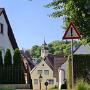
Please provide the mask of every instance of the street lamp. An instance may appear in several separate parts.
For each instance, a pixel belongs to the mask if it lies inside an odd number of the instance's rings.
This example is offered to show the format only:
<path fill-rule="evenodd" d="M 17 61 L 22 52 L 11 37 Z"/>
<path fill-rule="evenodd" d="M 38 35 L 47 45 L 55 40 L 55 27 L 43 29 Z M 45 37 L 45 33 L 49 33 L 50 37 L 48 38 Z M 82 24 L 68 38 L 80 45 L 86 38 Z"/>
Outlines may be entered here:
<path fill-rule="evenodd" d="M 43 78 L 40 73 L 39 80 L 40 86 L 40 90 L 41 90 L 41 86 L 42 78 Z"/>

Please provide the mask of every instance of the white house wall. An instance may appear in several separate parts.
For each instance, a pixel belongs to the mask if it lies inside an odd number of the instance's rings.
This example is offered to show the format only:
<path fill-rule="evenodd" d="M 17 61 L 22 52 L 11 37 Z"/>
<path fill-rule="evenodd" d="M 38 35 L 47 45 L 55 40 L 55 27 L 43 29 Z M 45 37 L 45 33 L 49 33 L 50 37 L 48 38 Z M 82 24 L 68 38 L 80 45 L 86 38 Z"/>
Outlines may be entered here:
<path fill-rule="evenodd" d="M 4 16 L 2 12 L 2 15 L 0 17 L 0 23 L 4 24 L 3 25 L 3 34 L 0 33 L 0 48 L 5 50 L 5 52 L 7 48 L 9 48 L 11 52 L 11 55 L 13 55 L 13 51 L 14 51 L 8 36 L 8 25 L 7 24 Z M 3 57 L 5 53 L 3 51 Z"/>
<path fill-rule="evenodd" d="M 64 79 L 66 79 L 66 66 L 68 62 L 67 61 L 63 64 L 62 65 L 59 69 L 59 90 L 60 90 L 62 84 L 64 84 Z"/>
<path fill-rule="evenodd" d="M 78 48 L 74 54 L 90 54 L 90 45 L 88 44 L 86 45 L 82 45 Z"/>

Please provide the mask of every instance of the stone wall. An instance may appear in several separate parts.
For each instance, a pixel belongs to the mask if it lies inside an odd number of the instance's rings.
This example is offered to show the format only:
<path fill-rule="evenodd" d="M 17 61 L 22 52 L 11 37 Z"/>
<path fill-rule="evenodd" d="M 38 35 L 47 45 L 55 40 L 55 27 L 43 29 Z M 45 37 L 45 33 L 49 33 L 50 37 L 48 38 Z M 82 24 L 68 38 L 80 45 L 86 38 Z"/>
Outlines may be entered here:
<path fill-rule="evenodd" d="M 30 84 L 0 84 L 0 88 L 9 88 L 22 89 L 29 89 L 30 88 Z"/>

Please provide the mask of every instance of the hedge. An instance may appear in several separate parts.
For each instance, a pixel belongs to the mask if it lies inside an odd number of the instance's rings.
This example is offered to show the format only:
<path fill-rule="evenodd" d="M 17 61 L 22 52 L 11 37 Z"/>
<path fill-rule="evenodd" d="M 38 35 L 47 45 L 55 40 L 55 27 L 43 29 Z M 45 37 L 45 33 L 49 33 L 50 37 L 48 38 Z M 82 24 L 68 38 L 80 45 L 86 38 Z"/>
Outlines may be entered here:
<path fill-rule="evenodd" d="M 23 68 L 20 66 L 16 66 L 18 67 L 14 66 L 0 66 L 0 84 L 24 84 L 25 82 Z"/>
<path fill-rule="evenodd" d="M 23 63 L 21 59 L 20 53 L 18 49 L 17 48 L 14 52 L 14 64 L 12 64 L 12 59 L 10 51 L 10 49 L 7 49 L 6 52 L 4 60 L 4 64 L 2 64 L 4 65 L 0 64 L 0 84 L 25 84 L 24 70 Z M 1 53 L 0 54 L 2 57 Z"/>
<path fill-rule="evenodd" d="M 73 67 L 74 71 L 73 69 L 74 73 L 74 81 L 75 81 L 80 78 L 83 78 L 86 82 L 90 83 L 90 55 L 74 55 L 73 60 L 73 65 L 74 69 Z"/>
<path fill-rule="evenodd" d="M 90 83 L 90 55 L 73 55 L 73 72 L 74 78 L 74 82 L 75 84 L 77 80 L 83 78 L 84 80 L 85 81 L 89 83 Z M 71 86 L 71 81 L 70 83 L 71 79 L 71 76 L 70 78 L 71 74 L 71 70 L 70 72 L 71 64 L 71 58 L 69 55 L 68 59 L 67 68 L 66 77 L 67 75 L 67 80 L 68 88 L 72 87 Z"/>

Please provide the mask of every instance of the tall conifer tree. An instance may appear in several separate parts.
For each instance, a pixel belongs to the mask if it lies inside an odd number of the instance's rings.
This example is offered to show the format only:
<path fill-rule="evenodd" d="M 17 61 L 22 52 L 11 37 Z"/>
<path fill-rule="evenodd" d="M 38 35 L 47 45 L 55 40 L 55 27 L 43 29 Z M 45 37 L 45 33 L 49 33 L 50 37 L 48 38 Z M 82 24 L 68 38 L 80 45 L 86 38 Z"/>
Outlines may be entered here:
<path fill-rule="evenodd" d="M 4 65 L 3 64 L 2 52 L 0 48 L 0 50 L 0 65 Z"/>
<path fill-rule="evenodd" d="M 12 65 L 12 58 L 11 54 L 10 49 L 7 49 L 4 57 L 4 62 L 5 66 Z"/>

